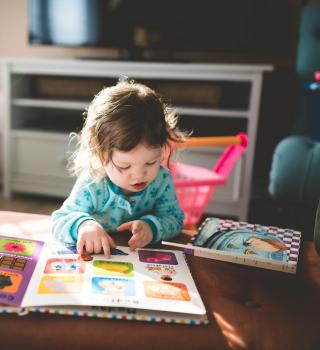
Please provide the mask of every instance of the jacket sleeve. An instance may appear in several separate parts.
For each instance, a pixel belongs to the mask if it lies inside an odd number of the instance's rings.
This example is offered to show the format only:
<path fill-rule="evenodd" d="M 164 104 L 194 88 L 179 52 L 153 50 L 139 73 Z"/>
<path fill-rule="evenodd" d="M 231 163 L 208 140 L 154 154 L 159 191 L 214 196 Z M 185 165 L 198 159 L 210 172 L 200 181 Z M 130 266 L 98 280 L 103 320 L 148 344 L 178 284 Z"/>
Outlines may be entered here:
<path fill-rule="evenodd" d="M 61 208 L 52 213 L 52 234 L 54 238 L 64 243 L 77 243 L 78 227 L 83 221 L 90 220 L 95 220 L 92 216 L 96 208 L 96 196 L 95 196 L 97 189 L 95 182 L 88 176 L 81 176 L 76 182 L 69 197 L 66 199 Z"/>
<path fill-rule="evenodd" d="M 172 238 L 178 235 L 181 231 L 183 227 L 184 215 L 179 205 L 176 195 L 172 179 L 170 174 L 167 172 L 163 174 L 164 180 L 159 189 L 158 193 L 156 197 L 154 213 L 142 216 L 141 219 L 147 222 L 150 226 L 152 230 L 153 234 L 153 239 L 151 243 L 155 243 L 163 240 Z"/>

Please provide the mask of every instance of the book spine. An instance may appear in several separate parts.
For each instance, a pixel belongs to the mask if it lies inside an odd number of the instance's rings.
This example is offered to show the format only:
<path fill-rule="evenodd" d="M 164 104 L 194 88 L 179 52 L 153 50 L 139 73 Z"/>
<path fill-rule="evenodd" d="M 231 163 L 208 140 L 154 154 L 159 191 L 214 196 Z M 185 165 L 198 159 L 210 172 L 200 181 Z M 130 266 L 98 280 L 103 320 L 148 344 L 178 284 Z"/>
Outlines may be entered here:
<path fill-rule="evenodd" d="M 220 251 L 215 251 L 204 248 L 198 247 L 196 249 L 192 247 L 184 248 L 185 253 L 191 255 L 222 261 L 235 263 L 238 264 L 251 266 L 291 273 L 296 273 L 296 264 L 292 264 L 288 263 L 278 262 L 271 260 L 267 260 L 257 259 L 240 255 L 231 255 L 227 253 Z"/>
<path fill-rule="evenodd" d="M 104 310 L 95 310 L 89 306 L 87 310 L 79 310 L 75 308 L 70 309 L 61 307 L 27 307 L 28 311 L 33 312 L 64 315 L 71 316 L 88 317 L 105 318 L 109 319 L 126 320 L 131 320 L 152 322 L 169 323 L 181 324 L 190 325 L 201 325 L 208 324 L 208 320 L 207 317 L 199 318 L 199 319 L 188 317 L 180 317 L 177 315 L 170 317 L 163 314 L 159 315 L 159 316 L 155 314 L 151 315 L 143 312 L 136 309 L 126 311 L 125 308 L 118 309 L 114 307 L 105 307 Z"/>
<path fill-rule="evenodd" d="M 25 308 L 10 306 L 0 306 L 0 313 L 14 313 L 20 315 L 18 316 L 23 316 L 28 314 L 28 312 Z"/>

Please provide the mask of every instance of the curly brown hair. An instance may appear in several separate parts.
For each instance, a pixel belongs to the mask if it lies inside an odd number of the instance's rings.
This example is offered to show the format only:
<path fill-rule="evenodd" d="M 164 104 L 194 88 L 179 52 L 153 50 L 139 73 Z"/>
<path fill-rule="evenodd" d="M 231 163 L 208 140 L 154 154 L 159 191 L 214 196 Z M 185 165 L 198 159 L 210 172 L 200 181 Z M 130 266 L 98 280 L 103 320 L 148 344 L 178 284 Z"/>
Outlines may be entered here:
<path fill-rule="evenodd" d="M 84 170 L 88 170 L 93 178 L 98 179 L 106 176 L 104 167 L 112 158 L 112 151 L 117 150 L 126 152 L 131 150 L 142 142 L 151 147 L 164 147 L 171 153 L 170 141 L 181 142 L 185 139 L 185 133 L 180 131 L 177 127 L 177 116 L 174 110 L 165 103 L 155 91 L 143 84 L 127 80 L 119 82 L 114 86 L 102 89 L 94 98 L 90 104 L 86 113 L 86 119 L 83 128 L 80 133 L 71 135 L 78 141 L 78 148 L 70 158 L 69 169 L 73 175 L 79 176 Z"/>

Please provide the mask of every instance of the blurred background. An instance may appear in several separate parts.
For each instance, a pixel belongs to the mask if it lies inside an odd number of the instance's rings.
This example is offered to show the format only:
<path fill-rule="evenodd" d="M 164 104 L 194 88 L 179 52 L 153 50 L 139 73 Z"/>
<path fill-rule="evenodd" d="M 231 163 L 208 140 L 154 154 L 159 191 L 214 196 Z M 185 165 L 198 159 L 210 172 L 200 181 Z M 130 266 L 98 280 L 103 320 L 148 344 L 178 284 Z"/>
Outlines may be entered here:
<path fill-rule="evenodd" d="M 320 91 L 315 74 L 320 68 L 320 2 L 296 0 L 199 0 L 194 2 L 174 0 L 131 0 L 127 1 L 115 0 L 106 1 L 92 0 L 0 0 L 0 58 L 3 65 L 15 59 L 79 59 L 153 62 L 182 62 L 232 64 L 269 65 L 273 67 L 272 71 L 264 73 L 254 155 L 248 221 L 262 224 L 294 228 L 302 231 L 305 238 L 309 240 L 312 236 L 315 211 L 320 195 L 319 183 L 320 175 L 319 144 L 320 136 Z M 16 192 L 10 199 L 0 195 L 0 209 L 42 213 L 49 213 L 61 205 L 64 196 L 33 195 Z M 214 129 L 217 134 L 233 134 L 243 127 L 238 123 L 214 123 Z M 246 94 L 247 87 L 233 90 L 229 87 L 225 87 L 234 104 L 239 102 Z M 181 126 L 196 129 L 199 136 L 204 136 L 208 127 L 206 123 L 197 126 L 194 118 Z M 57 88 L 45 80 L 39 81 L 38 86 L 50 93 Z M 1 140 L 5 139 L 3 121 L 8 110 L 2 107 L 0 111 L 1 125 L 0 132 Z M 5 80 L 3 76 L 0 88 L 0 107 L 5 105 Z M 167 86 L 163 93 L 180 97 L 172 88 Z M 4 156 L 2 151 L 1 165 L 4 172 Z M 92 81 L 92 94 L 96 86 Z M 178 91 L 182 87 L 176 85 Z M 218 101 L 223 104 L 223 98 Z M 216 214 L 209 212 L 205 215 Z"/>

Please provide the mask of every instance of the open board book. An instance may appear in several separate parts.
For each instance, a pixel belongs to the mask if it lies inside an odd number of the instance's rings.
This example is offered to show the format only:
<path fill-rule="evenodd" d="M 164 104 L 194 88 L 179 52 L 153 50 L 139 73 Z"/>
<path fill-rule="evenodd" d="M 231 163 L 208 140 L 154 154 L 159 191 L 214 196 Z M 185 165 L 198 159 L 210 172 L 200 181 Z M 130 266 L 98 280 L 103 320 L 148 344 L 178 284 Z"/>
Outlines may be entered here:
<path fill-rule="evenodd" d="M 108 260 L 102 255 L 93 255 L 93 260 L 88 262 L 79 260 L 74 246 L 67 247 L 55 244 L 28 239 L 0 236 L 0 312 L 16 312 L 23 315 L 30 311 L 82 316 L 140 320 L 189 324 L 208 324 L 205 308 L 192 277 L 184 255 L 181 251 L 168 250 L 140 249 L 131 253 L 127 247 L 120 247 L 111 250 L 111 256 Z"/>
<path fill-rule="evenodd" d="M 291 273 L 295 273 L 297 267 L 301 238 L 301 233 L 294 230 L 235 221 L 216 218 L 207 218 L 199 228 L 197 233 L 188 244 L 181 244 L 163 241 L 162 244 L 184 248 L 184 251 L 188 254 L 229 262 Z"/>

